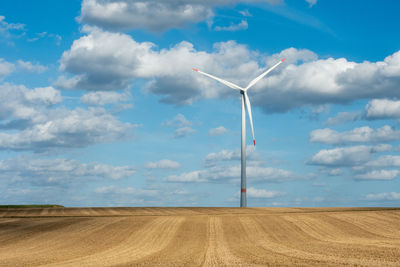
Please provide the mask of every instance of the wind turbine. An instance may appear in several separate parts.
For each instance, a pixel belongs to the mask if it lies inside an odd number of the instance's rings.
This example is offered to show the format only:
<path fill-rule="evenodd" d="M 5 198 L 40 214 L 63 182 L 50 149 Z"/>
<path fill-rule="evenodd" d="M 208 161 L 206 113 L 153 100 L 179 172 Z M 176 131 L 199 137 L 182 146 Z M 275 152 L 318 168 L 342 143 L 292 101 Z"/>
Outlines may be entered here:
<path fill-rule="evenodd" d="M 246 126 L 245 105 L 246 105 L 249 117 L 252 133 L 254 147 L 255 145 L 255 140 L 251 109 L 251 105 L 247 94 L 247 90 L 254 85 L 265 76 L 279 65 L 287 59 L 283 59 L 277 63 L 266 71 L 254 79 L 244 88 L 230 82 L 201 71 L 197 69 L 193 68 L 193 70 L 204 75 L 216 80 L 224 84 L 233 89 L 240 91 L 241 97 L 241 151 L 241 190 L 240 207 L 247 207 L 246 188 L 246 151 L 245 146 Z"/>

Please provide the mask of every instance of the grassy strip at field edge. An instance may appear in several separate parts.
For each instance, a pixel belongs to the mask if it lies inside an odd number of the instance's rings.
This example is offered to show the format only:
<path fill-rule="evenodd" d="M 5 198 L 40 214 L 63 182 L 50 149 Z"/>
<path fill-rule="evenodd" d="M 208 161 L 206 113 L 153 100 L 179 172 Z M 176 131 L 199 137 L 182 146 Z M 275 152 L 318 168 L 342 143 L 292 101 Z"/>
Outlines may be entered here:
<path fill-rule="evenodd" d="M 39 204 L 35 205 L 0 205 L 0 209 L 24 208 L 63 208 L 65 207 L 61 205 L 47 204 L 42 205 Z"/>

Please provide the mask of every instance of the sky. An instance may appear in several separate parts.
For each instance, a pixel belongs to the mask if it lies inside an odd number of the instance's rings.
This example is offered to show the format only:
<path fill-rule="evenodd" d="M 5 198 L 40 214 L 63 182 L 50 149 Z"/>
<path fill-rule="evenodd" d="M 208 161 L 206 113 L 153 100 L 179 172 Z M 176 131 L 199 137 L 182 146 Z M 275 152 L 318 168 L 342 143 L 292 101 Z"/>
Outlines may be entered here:
<path fill-rule="evenodd" d="M 244 87 L 254 78 L 282 59 L 286 60 L 248 91 L 252 107 L 256 146 L 252 145 L 251 131 L 247 120 L 247 206 L 255 207 L 400 206 L 400 32 L 399 1 L 356 0 L 352 1 L 302 0 L 67 0 L 15 0 L 0 2 L 0 204 L 59 204 L 72 207 L 91 206 L 239 206 L 240 178 L 240 150 L 241 104 L 238 92 L 191 70 L 195 67 Z"/>

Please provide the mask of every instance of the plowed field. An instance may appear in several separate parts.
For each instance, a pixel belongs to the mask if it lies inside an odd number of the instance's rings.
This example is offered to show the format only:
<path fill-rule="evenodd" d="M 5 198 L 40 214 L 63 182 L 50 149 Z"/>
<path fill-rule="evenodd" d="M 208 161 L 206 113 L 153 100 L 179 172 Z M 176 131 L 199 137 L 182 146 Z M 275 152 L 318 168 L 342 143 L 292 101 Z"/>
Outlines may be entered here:
<path fill-rule="evenodd" d="M 358 208 L 116 208 L 57 208 L 39 209 L 0 209 L 0 266 L 126 266 L 230 266 L 303 265 L 334 266 L 340 265 L 383 266 L 400 266 L 400 209 Z"/>

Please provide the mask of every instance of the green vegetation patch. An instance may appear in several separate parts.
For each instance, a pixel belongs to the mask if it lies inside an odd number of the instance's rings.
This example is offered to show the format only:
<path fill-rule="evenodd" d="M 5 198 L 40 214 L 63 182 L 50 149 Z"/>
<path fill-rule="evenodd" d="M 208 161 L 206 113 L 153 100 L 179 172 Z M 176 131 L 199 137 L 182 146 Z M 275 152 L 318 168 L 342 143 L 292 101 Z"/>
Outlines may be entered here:
<path fill-rule="evenodd" d="M 48 204 L 44 205 L 0 205 L 0 209 L 3 208 L 3 209 L 6 208 L 62 208 L 65 206 L 59 205 L 55 205 Z"/>

